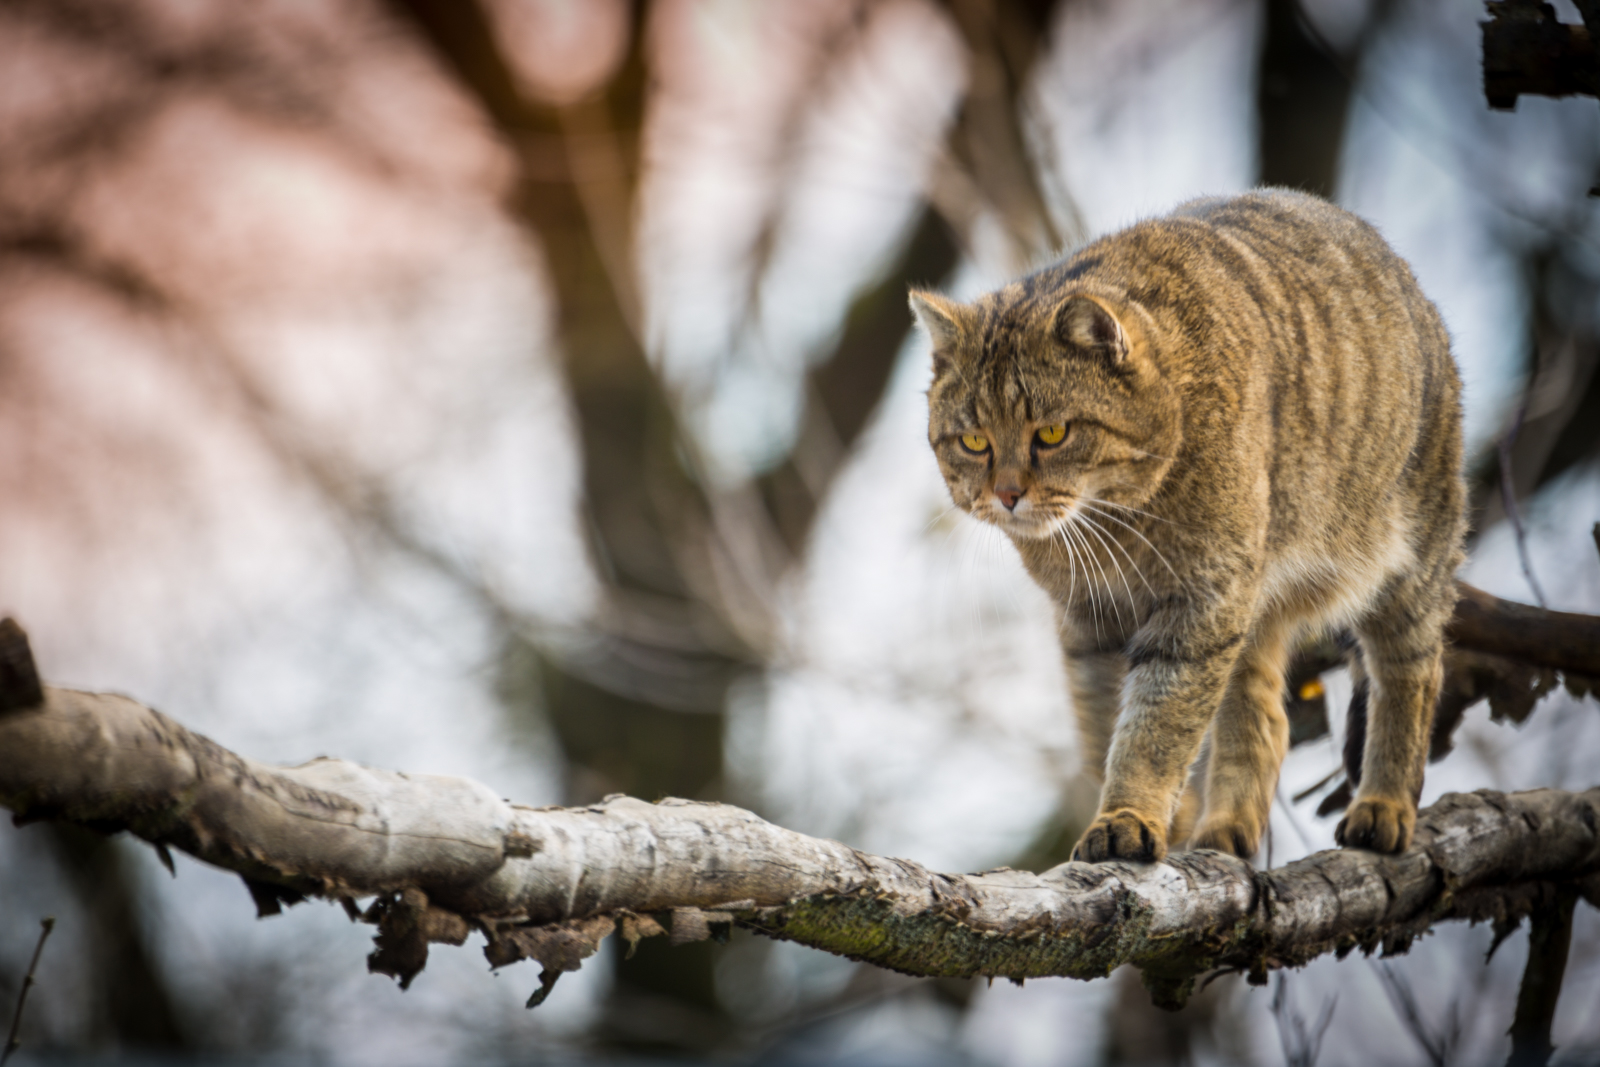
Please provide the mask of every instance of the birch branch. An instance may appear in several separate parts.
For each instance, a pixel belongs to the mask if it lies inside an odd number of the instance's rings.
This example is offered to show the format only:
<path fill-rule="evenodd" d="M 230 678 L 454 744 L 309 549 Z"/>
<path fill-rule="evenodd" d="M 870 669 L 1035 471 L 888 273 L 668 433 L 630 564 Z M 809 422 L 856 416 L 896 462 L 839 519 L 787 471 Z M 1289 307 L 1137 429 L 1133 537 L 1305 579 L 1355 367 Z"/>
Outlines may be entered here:
<path fill-rule="evenodd" d="M 0 707 L 0 801 L 20 822 L 55 817 L 135 834 L 164 851 L 171 846 L 244 876 L 265 913 L 309 895 L 337 899 L 379 929 L 369 967 L 407 982 L 424 967 L 430 941 L 460 944 L 476 929 L 494 966 L 536 958 L 544 969 L 534 1003 L 616 929 L 629 941 L 670 930 L 674 942 L 714 936 L 733 924 L 914 975 L 1093 978 L 1134 963 L 1159 1004 L 1179 1005 L 1206 971 L 1237 970 L 1263 982 L 1269 970 L 1356 948 L 1398 953 L 1434 923 L 1450 919 L 1491 920 L 1503 929 L 1573 887 L 1594 901 L 1600 860 L 1595 821 L 1600 791 L 1452 794 L 1420 815 L 1414 848 L 1397 858 L 1352 850 L 1324 852 L 1266 873 L 1213 851 L 1178 852 L 1159 865 L 1067 863 L 1040 874 L 1001 869 L 975 874 L 944 874 L 783 829 L 733 806 L 673 800 L 652 804 L 621 796 L 584 808 L 535 808 L 512 804 L 471 780 L 377 770 L 334 758 L 281 768 L 243 758 L 127 697 L 29 686 L 15 655 L 19 628 L 1 634 Z"/>

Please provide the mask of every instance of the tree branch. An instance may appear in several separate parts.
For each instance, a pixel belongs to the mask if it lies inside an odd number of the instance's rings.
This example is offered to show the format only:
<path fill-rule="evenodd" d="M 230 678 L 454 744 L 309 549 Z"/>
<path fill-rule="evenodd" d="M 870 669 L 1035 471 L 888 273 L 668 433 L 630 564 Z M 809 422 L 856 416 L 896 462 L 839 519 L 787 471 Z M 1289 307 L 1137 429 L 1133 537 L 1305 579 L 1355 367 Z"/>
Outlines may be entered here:
<path fill-rule="evenodd" d="M 1600 96 L 1600 66 L 1595 49 L 1592 25 L 1572 25 L 1559 22 L 1552 6 L 1539 0 L 1494 0 L 1486 5 L 1492 19 L 1482 24 L 1483 89 L 1490 108 L 1512 111 L 1519 95 L 1567 96 L 1578 95 Z M 1595 6 L 1587 0 L 1578 0 L 1586 24 L 1595 20 Z"/>
<path fill-rule="evenodd" d="M 1567 963 L 1571 938 L 1573 913 L 1577 894 L 1573 889 L 1564 887 L 1547 900 L 1538 902 L 1531 910 L 1529 949 L 1511 1028 L 1512 1048 L 1508 1063 L 1512 1067 L 1544 1067 L 1554 1049 L 1551 1041 L 1551 1029 Z"/>
<path fill-rule="evenodd" d="M 326 757 L 289 769 L 242 758 L 129 698 L 45 687 L 43 703 L 21 706 L 0 692 L 0 802 L 19 822 L 56 817 L 137 836 L 242 874 L 266 913 L 309 894 L 338 899 L 379 929 L 369 967 L 408 981 L 425 966 L 428 942 L 461 943 L 477 929 L 493 966 L 537 958 L 545 969 L 537 999 L 617 928 L 630 941 L 671 928 L 673 941 L 696 940 L 738 925 L 914 975 L 1095 978 L 1126 962 L 1137 965 L 1159 1004 L 1179 1005 L 1206 970 L 1240 970 L 1263 982 L 1267 971 L 1357 947 L 1396 953 L 1436 922 L 1459 918 L 1514 923 L 1562 884 L 1595 899 L 1600 850 L 1595 823 L 1600 791 L 1452 794 L 1420 815 L 1414 848 L 1397 858 L 1350 850 L 1321 853 L 1270 872 L 1255 872 L 1246 862 L 1205 850 L 1176 854 L 1160 865 L 1067 863 L 1040 874 L 1003 869 L 968 875 L 942 874 L 780 828 L 732 806 L 675 800 L 651 804 L 619 795 L 585 808 L 530 808 L 509 803 L 471 780 L 382 771 Z M 9 641 L 6 678 L 32 674 L 25 642 Z M 376 895 L 376 902 L 359 914 L 352 899 Z"/>
<path fill-rule="evenodd" d="M 1447 631 L 1450 641 L 1459 647 L 1519 660 L 1535 665 L 1592 677 L 1600 677 L 1600 617 L 1555 611 L 1505 600 L 1457 580 L 1458 601 Z"/>

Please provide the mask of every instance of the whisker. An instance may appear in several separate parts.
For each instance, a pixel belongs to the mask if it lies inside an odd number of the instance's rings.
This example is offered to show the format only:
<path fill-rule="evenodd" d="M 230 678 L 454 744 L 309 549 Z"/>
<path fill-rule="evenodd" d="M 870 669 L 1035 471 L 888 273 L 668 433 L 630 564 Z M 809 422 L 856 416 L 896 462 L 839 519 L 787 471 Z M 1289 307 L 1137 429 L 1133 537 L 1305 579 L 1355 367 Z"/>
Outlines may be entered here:
<path fill-rule="evenodd" d="M 939 551 L 941 554 L 948 551 L 952 539 L 958 531 L 962 529 L 963 523 L 957 522 L 951 525 L 939 547 Z"/>
<path fill-rule="evenodd" d="M 1070 581 L 1067 601 L 1069 605 L 1073 602 L 1075 596 L 1076 582 L 1076 565 L 1075 558 L 1070 545 L 1067 545 L 1058 530 L 1053 532 L 1050 540 L 1058 558 L 1062 556 L 1062 549 L 1066 548 L 1065 557 L 1069 565 L 1069 571 Z"/>
<path fill-rule="evenodd" d="M 1102 528 L 1090 516 L 1085 515 L 1084 520 L 1087 524 L 1105 537 L 1113 547 L 1121 551 L 1140 579 L 1152 597 L 1156 597 L 1156 592 L 1127 548 L 1121 545 L 1110 531 L 1106 531 Z M 1109 517 L 1100 514 L 1094 513 L 1100 517 Z"/>
<path fill-rule="evenodd" d="M 1101 563 L 1095 556 L 1092 549 L 1082 531 L 1076 528 L 1076 515 L 1069 519 L 1068 528 L 1072 530 L 1084 551 L 1086 559 L 1093 564 L 1100 574 L 1107 601 L 1112 608 L 1118 622 L 1119 628 L 1124 628 L 1119 609 L 1110 590 L 1109 579 Z M 1093 582 L 1089 586 L 1092 592 Z"/>
<path fill-rule="evenodd" d="M 969 589 L 979 584 L 979 565 L 978 556 L 980 549 L 977 529 L 969 529 L 958 544 L 959 558 L 959 573 L 962 585 Z M 967 620 L 967 638 L 972 641 L 975 628 L 977 642 L 981 645 L 984 639 L 983 603 L 981 597 L 973 605 Z"/>
<path fill-rule="evenodd" d="M 1089 571 L 1088 560 L 1083 561 L 1086 594 L 1091 604 L 1091 617 L 1094 623 L 1097 643 L 1101 640 L 1100 629 L 1100 612 L 1095 594 L 1092 576 Z M 1078 552 L 1070 538 L 1074 537 L 1070 518 L 1059 528 L 1058 533 L 1072 558 L 1076 559 Z M 1076 577 L 1076 567 L 1074 567 L 1073 574 L 1074 590 Z"/>
<path fill-rule="evenodd" d="M 1109 539 L 1105 532 L 1098 527 L 1088 515 L 1080 515 L 1086 529 L 1096 537 L 1108 550 L 1108 556 L 1111 560 L 1125 589 L 1130 605 L 1130 611 L 1136 613 L 1136 602 L 1120 562 L 1115 554 L 1110 551 L 1110 545 L 1115 543 L 1114 539 Z"/>
<path fill-rule="evenodd" d="M 1103 598 L 1111 607 L 1118 623 L 1120 629 L 1125 628 L 1121 618 L 1120 609 L 1116 603 L 1114 595 L 1114 590 L 1102 563 L 1094 553 L 1082 526 L 1075 522 L 1074 527 L 1079 537 L 1083 540 L 1086 552 L 1094 563 L 1101 576 Z"/>
<path fill-rule="evenodd" d="M 1107 502 L 1084 500 L 1083 505 L 1100 517 L 1116 522 L 1140 538 L 1178 583 L 1180 587 L 1187 588 L 1187 584 L 1181 578 L 1164 555 L 1144 534 L 1135 527 L 1114 515 L 1099 510 L 1095 505 Z"/>
<path fill-rule="evenodd" d="M 1072 603 L 1075 597 L 1077 574 L 1076 554 L 1072 550 L 1070 544 L 1068 547 L 1069 562 L 1071 567 L 1069 593 L 1069 604 Z M 1065 544 L 1065 537 L 1061 539 Z"/>
<path fill-rule="evenodd" d="M 1094 503 L 1117 508 L 1123 511 L 1181 528 L 1191 528 L 1189 524 L 1181 523 L 1156 514 L 1103 498 L 1093 498 Z M 1085 502 L 1089 502 L 1086 497 Z"/>
<path fill-rule="evenodd" d="M 929 520 L 927 524 L 923 527 L 922 532 L 925 535 L 935 524 L 939 522 L 952 511 L 956 509 L 957 505 L 952 503 Z"/>

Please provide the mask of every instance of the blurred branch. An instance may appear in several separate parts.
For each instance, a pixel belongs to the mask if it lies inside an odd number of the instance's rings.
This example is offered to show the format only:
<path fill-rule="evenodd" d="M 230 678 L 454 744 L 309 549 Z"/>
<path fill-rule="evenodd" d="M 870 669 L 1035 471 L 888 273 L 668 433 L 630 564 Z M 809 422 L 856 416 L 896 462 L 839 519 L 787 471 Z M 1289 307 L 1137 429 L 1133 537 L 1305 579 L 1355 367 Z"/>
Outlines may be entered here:
<path fill-rule="evenodd" d="M 1511 426 L 1496 444 L 1502 502 L 1512 527 L 1522 570 L 1537 603 L 1542 608 L 1548 607 L 1547 601 L 1534 573 L 1527 545 L 1526 535 L 1517 501 L 1512 470 L 1512 452 L 1522 426 L 1527 407 L 1527 400 L 1525 396 L 1518 404 Z"/>
<path fill-rule="evenodd" d="M 1575 613 L 1553 611 L 1502 599 L 1457 580 L 1458 601 L 1446 635 L 1455 646 L 1593 678 L 1600 678 L 1600 617 Z"/>
<path fill-rule="evenodd" d="M 946 219 L 932 207 L 925 207 L 895 261 L 878 281 L 857 295 L 844 321 L 843 329 L 829 356 L 809 370 L 800 433 L 789 458 L 760 481 L 761 492 L 788 546 L 798 554 L 820 503 L 883 394 L 911 324 L 905 296 L 911 286 L 938 284 L 954 269 L 961 251 L 957 239 Z"/>
<path fill-rule="evenodd" d="M 1317 31 L 1298 0 L 1267 0 L 1257 82 L 1258 137 L 1261 184 L 1304 189 L 1329 198 L 1334 192 L 1351 88 L 1337 52 Z M 1366 41 L 1363 31 L 1358 47 Z"/>
<path fill-rule="evenodd" d="M 1562 887 L 1540 902 L 1531 911 L 1529 949 L 1511 1028 L 1512 1048 L 1507 1067 L 1544 1067 L 1554 1050 L 1551 1040 L 1551 1029 L 1566 968 L 1572 932 L 1573 915 L 1578 893 L 1570 887 Z"/>
<path fill-rule="evenodd" d="M 1029 147 L 1023 123 L 1024 94 L 1056 6 L 1055 0 L 947 0 L 947 5 L 969 50 L 968 92 L 949 140 L 951 152 L 1011 237 L 1014 271 L 1026 270 L 1060 253 L 1064 239 L 1050 212 Z M 1079 229 L 1075 208 L 1068 204 L 1069 227 Z M 1081 239 L 1081 233 L 1071 233 L 1071 240 Z"/>
<path fill-rule="evenodd" d="M 761 290 L 778 245 L 787 203 L 807 177 L 803 167 L 806 126 L 828 93 L 817 90 L 827 86 L 837 70 L 846 65 L 853 51 L 860 46 L 871 0 L 859 0 L 843 7 L 804 47 L 803 71 L 794 81 L 812 91 L 791 93 L 782 103 L 780 113 L 771 123 L 771 152 L 764 169 L 768 180 L 760 184 L 766 201 L 760 225 L 750 243 L 742 302 L 743 306 L 735 332 L 749 332 L 757 323 L 761 314 Z"/>
<path fill-rule="evenodd" d="M 368 909 L 346 908 L 380 928 L 369 967 L 408 982 L 425 966 L 429 942 L 460 944 L 476 929 L 495 967 L 531 957 L 545 967 L 536 1001 L 616 929 L 629 941 L 670 930 L 673 943 L 699 940 L 738 925 L 907 973 L 945 976 L 1096 977 L 1133 962 L 1158 1003 L 1181 1004 L 1201 973 L 1217 968 L 1248 971 L 1254 981 L 1332 950 L 1401 952 L 1435 923 L 1449 919 L 1515 921 L 1548 897 L 1552 883 L 1595 900 L 1600 889 L 1600 840 L 1594 835 L 1600 791 L 1452 794 L 1419 815 L 1414 848 L 1394 858 L 1353 850 L 1321 853 L 1265 874 L 1234 858 L 1203 850 L 1175 855 L 1163 864 L 1065 864 L 1040 875 L 1003 869 L 972 875 L 946 875 L 779 828 L 730 806 L 673 800 L 652 804 L 620 796 L 586 808 L 525 808 L 465 779 L 385 772 L 326 757 L 289 769 L 242 758 L 126 697 L 44 688 L 44 702 L 20 707 L 26 687 L 0 698 L 0 799 L 23 822 L 48 818 L 82 822 L 106 833 L 123 829 L 243 875 L 264 914 L 309 895 L 343 899 L 377 895 Z M 7 642 L 8 677 L 38 680 L 24 642 Z"/>
<path fill-rule="evenodd" d="M 1308 1025 L 1307 1020 L 1288 1003 L 1288 975 L 1281 971 L 1277 976 L 1270 1008 L 1277 1027 L 1286 1065 L 1290 1067 L 1314 1067 L 1319 1057 L 1323 1039 L 1332 1020 L 1338 999 L 1337 994 L 1325 1003 L 1315 1024 Z"/>
<path fill-rule="evenodd" d="M 195 1037 L 186 1024 L 180 990 L 173 988 L 162 965 L 159 935 L 150 929 L 143 913 L 153 888 L 141 883 L 140 870 L 116 844 L 97 833 L 66 823 L 53 823 L 46 827 L 46 844 L 80 909 L 81 929 L 87 943 L 87 974 L 74 988 L 75 996 L 90 1009 L 91 1033 L 98 1038 L 176 1054 L 194 1047 Z"/>
<path fill-rule="evenodd" d="M 1373 969 L 1383 986 L 1404 1028 L 1417 1043 L 1433 1067 L 1448 1067 L 1451 1061 L 1456 1037 L 1459 1036 L 1457 1005 L 1452 1005 L 1450 1018 L 1446 1026 L 1437 1030 L 1424 1018 L 1413 988 L 1405 973 L 1386 963 L 1374 964 Z"/>

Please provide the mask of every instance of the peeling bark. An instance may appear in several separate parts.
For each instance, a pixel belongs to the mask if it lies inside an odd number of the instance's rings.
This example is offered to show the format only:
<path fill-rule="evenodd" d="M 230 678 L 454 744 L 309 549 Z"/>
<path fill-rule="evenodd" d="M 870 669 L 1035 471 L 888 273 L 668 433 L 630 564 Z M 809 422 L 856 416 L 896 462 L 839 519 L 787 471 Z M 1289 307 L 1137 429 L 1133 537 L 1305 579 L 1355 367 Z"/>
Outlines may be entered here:
<path fill-rule="evenodd" d="M 1159 865 L 1067 863 L 1040 874 L 1003 869 L 974 874 L 944 874 L 780 828 L 734 806 L 669 799 L 653 804 L 620 795 L 584 808 L 533 808 L 512 804 L 470 780 L 376 770 L 333 758 L 284 769 L 244 759 L 127 697 L 45 688 L 43 703 L 0 712 L 0 801 L 23 821 L 54 817 L 134 834 L 239 873 L 274 902 L 305 896 L 377 898 L 360 916 L 380 928 L 369 967 L 407 982 L 424 967 L 429 942 L 460 944 L 476 929 L 493 966 L 535 958 L 545 967 L 536 1003 L 562 972 L 576 969 L 618 925 L 629 942 L 670 929 L 674 942 L 718 935 L 732 924 L 915 975 L 1092 978 L 1134 963 L 1159 1004 L 1179 1005 L 1207 970 L 1239 970 L 1262 982 L 1268 970 L 1355 948 L 1397 953 L 1433 924 L 1450 918 L 1515 923 L 1563 884 L 1595 899 L 1600 863 L 1596 824 L 1600 791 L 1451 794 L 1420 815 L 1414 848 L 1397 858 L 1350 850 L 1325 852 L 1265 873 L 1214 851 L 1178 852 Z"/>

